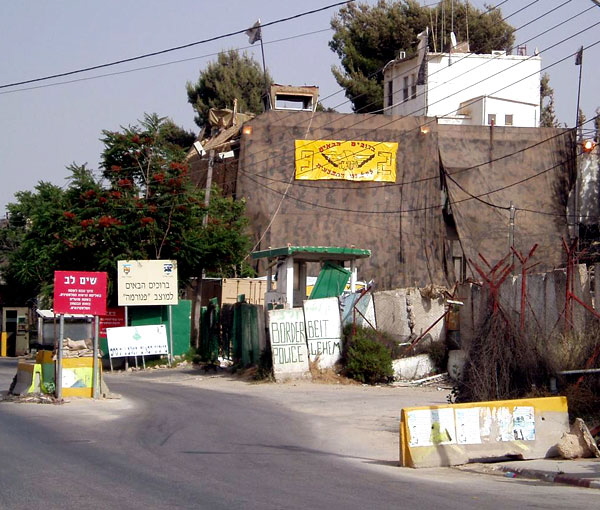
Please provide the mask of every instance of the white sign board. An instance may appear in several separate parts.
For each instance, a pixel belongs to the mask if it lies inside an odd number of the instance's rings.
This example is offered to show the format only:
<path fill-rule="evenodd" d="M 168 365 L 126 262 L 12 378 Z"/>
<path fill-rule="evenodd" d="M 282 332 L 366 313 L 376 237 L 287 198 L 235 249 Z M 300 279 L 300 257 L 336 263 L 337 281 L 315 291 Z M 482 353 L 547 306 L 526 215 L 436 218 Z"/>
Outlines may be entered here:
<path fill-rule="evenodd" d="M 278 380 L 310 377 L 307 346 L 305 333 L 303 312 L 301 308 L 270 310 L 268 316 L 274 376 Z"/>
<path fill-rule="evenodd" d="M 331 368 L 341 357 L 342 346 L 341 333 L 341 320 L 339 302 L 337 297 L 332 297 L 305 301 L 303 305 L 306 332 L 309 356 L 311 361 L 318 361 L 319 368 Z"/>
<path fill-rule="evenodd" d="M 169 352 L 165 325 L 154 325 L 106 328 L 108 348 L 110 358 L 167 354 Z"/>
<path fill-rule="evenodd" d="M 177 262 L 172 260 L 122 260 L 117 262 L 118 288 L 118 306 L 157 305 L 178 305 L 178 299 Z"/>

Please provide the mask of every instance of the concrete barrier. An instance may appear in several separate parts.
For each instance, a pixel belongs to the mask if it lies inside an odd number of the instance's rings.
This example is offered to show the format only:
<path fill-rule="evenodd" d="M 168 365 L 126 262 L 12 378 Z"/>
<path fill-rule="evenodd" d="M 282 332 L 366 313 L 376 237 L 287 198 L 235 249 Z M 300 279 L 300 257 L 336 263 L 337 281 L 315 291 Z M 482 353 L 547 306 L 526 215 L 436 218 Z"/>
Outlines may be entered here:
<path fill-rule="evenodd" d="M 54 363 L 52 359 L 52 354 L 48 351 L 40 351 L 36 358 L 37 363 L 32 360 L 19 360 L 17 368 L 17 380 L 12 392 L 16 395 L 25 395 L 31 393 L 43 393 L 42 383 L 54 383 Z M 63 358 L 62 373 L 62 397 L 93 397 L 93 357 L 81 357 L 77 358 Z M 102 373 L 100 366 L 100 378 Z"/>
<path fill-rule="evenodd" d="M 421 354 L 410 357 L 397 359 L 392 361 L 392 364 L 394 372 L 394 380 L 414 380 L 423 378 L 433 373 L 436 369 L 435 365 L 428 354 Z"/>
<path fill-rule="evenodd" d="M 569 431 L 567 403 L 566 397 L 539 398 L 455 404 L 402 409 L 400 423 L 400 465 L 414 468 L 458 465 L 510 456 L 522 459 L 536 459 L 557 456 L 556 445 L 564 433 Z"/>
<path fill-rule="evenodd" d="M 42 375 L 42 366 L 36 363 L 20 360 L 17 366 L 17 378 L 15 386 L 13 389 L 12 393 L 16 395 L 23 395 L 31 393 L 40 393 L 41 389 Z"/>

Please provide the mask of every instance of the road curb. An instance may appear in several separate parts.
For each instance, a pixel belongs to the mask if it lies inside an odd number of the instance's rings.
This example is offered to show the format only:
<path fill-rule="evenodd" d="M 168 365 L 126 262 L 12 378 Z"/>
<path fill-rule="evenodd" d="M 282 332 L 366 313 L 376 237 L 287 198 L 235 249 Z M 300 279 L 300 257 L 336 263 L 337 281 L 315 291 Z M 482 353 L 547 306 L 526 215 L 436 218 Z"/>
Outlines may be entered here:
<path fill-rule="evenodd" d="M 574 486 L 587 488 L 600 489 L 600 481 L 570 476 L 564 474 L 554 473 L 549 473 L 545 471 L 530 469 L 523 469 L 506 466 L 500 466 L 498 470 L 508 473 L 514 473 L 519 476 L 527 478 L 537 479 L 553 483 L 557 483 Z"/>

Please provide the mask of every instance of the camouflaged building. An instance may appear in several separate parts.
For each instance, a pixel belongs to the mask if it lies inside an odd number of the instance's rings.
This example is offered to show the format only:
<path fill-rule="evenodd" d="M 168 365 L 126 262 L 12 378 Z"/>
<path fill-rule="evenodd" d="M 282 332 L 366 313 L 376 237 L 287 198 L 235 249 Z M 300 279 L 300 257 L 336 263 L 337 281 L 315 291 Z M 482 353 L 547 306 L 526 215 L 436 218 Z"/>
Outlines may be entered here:
<path fill-rule="evenodd" d="M 476 274 L 471 261 L 481 261 L 479 254 L 493 264 L 509 253 L 511 239 L 516 249 L 526 254 L 537 242 L 536 259 L 539 271 L 563 264 L 562 238 L 568 238 L 567 206 L 575 178 L 575 139 L 571 129 L 439 125 L 433 118 L 272 110 L 250 120 L 241 119 L 226 137 L 215 135 L 204 141 L 205 156 L 189 153 L 193 175 L 199 185 L 205 186 L 211 153 L 213 157 L 211 180 L 226 193 L 246 202 L 250 233 L 256 250 L 292 245 L 355 247 L 372 250 L 372 257 L 359 261 L 359 278 L 375 281 L 379 290 L 411 286 L 448 285 Z"/>

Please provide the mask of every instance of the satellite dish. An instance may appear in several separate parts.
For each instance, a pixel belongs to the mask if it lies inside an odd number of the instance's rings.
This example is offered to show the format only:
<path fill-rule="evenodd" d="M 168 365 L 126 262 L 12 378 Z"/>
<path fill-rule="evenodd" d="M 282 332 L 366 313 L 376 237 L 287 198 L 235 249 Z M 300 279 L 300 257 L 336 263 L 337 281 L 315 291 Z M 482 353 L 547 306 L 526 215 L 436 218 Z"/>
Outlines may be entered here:
<path fill-rule="evenodd" d="M 450 34 L 451 44 L 451 48 L 453 48 L 457 46 L 457 42 L 456 37 L 454 33 L 455 32 L 451 32 Z"/>

